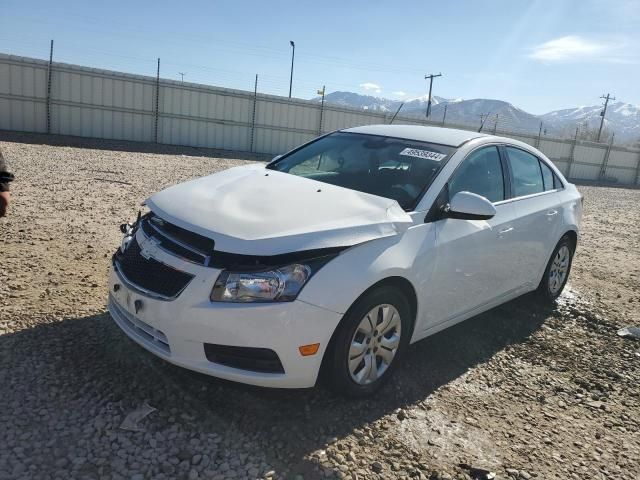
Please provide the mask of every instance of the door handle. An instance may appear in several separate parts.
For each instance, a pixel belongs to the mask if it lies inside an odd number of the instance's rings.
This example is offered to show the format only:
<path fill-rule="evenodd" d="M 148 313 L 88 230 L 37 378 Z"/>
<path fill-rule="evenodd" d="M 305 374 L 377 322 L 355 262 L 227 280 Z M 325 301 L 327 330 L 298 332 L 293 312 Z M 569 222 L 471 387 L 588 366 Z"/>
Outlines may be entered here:
<path fill-rule="evenodd" d="M 549 217 L 554 216 L 558 214 L 558 211 L 556 210 L 551 210 L 546 213 L 546 215 Z"/>
<path fill-rule="evenodd" d="M 503 235 L 510 232 L 514 230 L 514 228 L 513 227 L 509 227 L 504 229 L 498 231 L 499 236 L 500 235 Z"/>

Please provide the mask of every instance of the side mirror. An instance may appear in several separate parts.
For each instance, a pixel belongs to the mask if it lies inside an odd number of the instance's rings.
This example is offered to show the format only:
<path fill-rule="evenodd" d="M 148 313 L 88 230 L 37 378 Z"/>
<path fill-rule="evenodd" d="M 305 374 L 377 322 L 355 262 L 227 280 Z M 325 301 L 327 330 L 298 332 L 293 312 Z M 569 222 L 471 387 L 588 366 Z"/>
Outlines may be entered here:
<path fill-rule="evenodd" d="M 496 210 L 492 203 L 486 198 L 480 195 L 465 191 L 455 194 L 445 211 L 445 216 L 449 218 L 469 220 L 487 220 L 495 216 Z"/>

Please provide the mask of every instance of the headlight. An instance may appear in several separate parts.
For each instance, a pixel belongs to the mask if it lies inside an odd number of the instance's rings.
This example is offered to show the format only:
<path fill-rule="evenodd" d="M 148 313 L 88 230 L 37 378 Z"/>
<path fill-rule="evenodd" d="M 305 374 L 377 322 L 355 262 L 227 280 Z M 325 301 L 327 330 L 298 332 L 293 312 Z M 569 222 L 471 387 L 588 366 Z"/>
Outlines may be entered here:
<path fill-rule="evenodd" d="M 327 257 L 303 263 L 297 263 L 265 271 L 247 272 L 241 272 L 223 271 L 216 281 L 210 296 L 210 300 L 216 302 L 236 302 L 240 303 L 255 302 L 287 302 L 295 299 L 305 284 L 314 273 L 332 257 Z"/>

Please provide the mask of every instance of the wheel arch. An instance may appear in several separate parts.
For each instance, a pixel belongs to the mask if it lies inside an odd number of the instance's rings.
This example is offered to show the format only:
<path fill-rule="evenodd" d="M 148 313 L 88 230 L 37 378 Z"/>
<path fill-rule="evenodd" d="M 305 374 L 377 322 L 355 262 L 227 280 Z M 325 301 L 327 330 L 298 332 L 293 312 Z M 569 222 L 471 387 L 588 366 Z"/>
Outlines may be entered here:
<path fill-rule="evenodd" d="M 574 253 L 577 246 L 578 238 L 578 234 L 576 230 L 574 229 L 570 229 L 566 231 L 565 231 L 563 235 L 560 237 L 559 242 L 564 236 L 568 237 L 571 241 L 573 245 L 574 249 Z"/>
<path fill-rule="evenodd" d="M 418 301 L 415 288 L 411 282 L 406 278 L 401 276 L 393 275 L 382 279 L 374 283 L 360 294 L 351 304 L 334 330 L 331 336 L 323 357 L 320 372 L 321 376 L 326 370 L 326 366 L 327 360 L 332 354 L 336 336 L 344 324 L 346 318 L 358 301 L 375 289 L 385 286 L 390 286 L 396 288 L 406 297 L 409 304 L 411 317 L 411 330 L 409 338 L 413 336 L 417 319 L 418 307 Z"/>
<path fill-rule="evenodd" d="M 577 229 L 573 227 L 569 227 L 561 234 L 556 242 L 552 247 L 550 251 L 547 256 L 547 260 L 542 267 L 538 275 L 537 281 L 536 285 L 539 285 L 543 278 L 549 261 L 555 249 L 562 240 L 563 238 L 568 237 L 572 243 L 573 247 L 573 251 L 574 255 L 577 247 L 578 237 L 578 233 Z"/>

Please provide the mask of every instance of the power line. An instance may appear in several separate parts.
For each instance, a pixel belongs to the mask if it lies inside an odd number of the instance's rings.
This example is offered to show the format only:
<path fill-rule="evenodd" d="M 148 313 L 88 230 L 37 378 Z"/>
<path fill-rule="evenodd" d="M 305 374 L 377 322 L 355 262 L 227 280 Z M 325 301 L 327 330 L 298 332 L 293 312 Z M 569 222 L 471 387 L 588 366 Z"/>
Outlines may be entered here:
<path fill-rule="evenodd" d="M 288 53 L 280 49 L 238 42 L 234 42 L 221 38 L 213 37 L 209 35 L 189 34 L 182 32 L 163 31 L 163 35 L 173 35 L 172 44 L 195 45 L 201 46 L 206 41 L 210 49 L 245 55 L 283 59 L 288 57 Z M 100 33 L 108 35 L 126 36 L 155 42 L 157 33 L 150 30 L 142 30 L 138 28 L 131 30 L 129 25 L 112 22 L 112 25 L 121 25 L 116 29 L 110 29 L 104 25 L 101 19 L 78 15 L 73 15 L 82 22 L 56 21 L 49 19 L 25 18 L 14 17 L 13 21 L 44 24 L 48 26 L 57 25 L 64 29 L 63 25 L 72 25 L 76 29 L 82 29 L 92 33 Z M 342 66 L 347 68 L 373 72 L 383 71 L 391 73 L 397 73 L 399 69 L 407 73 L 416 73 L 420 71 L 415 67 L 410 67 L 403 65 L 381 64 L 376 62 L 358 61 L 344 57 L 332 56 L 305 51 L 301 53 L 299 61 L 319 65 L 334 66 Z"/>
<path fill-rule="evenodd" d="M 146 75 L 155 74 L 155 60 L 151 58 L 128 54 L 122 54 L 84 46 L 80 47 L 73 45 L 63 45 L 58 51 L 58 62 L 64 62 L 89 66 L 93 67 Z M 202 65 L 181 61 L 173 61 L 169 58 L 162 63 L 177 69 L 190 69 L 190 77 L 192 82 L 198 82 L 221 85 L 221 82 L 231 88 L 235 88 L 240 84 L 253 84 L 253 78 L 255 74 L 244 70 L 234 70 Z M 278 94 L 288 90 L 290 79 L 283 76 L 271 75 L 261 73 L 262 85 L 269 84 L 273 93 Z M 43 43 L 32 40 L 18 40 L 14 38 L 0 38 L 3 42 L 33 47 L 24 52 L 15 53 L 39 58 L 44 57 L 33 51 L 35 47 L 39 50 Z M 331 81 L 327 83 L 327 91 L 340 90 L 358 91 L 361 87 L 357 84 L 343 83 Z M 306 80 L 297 76 L 297 87 L 313 93 L 317 88 L 317 81 L 310 79 Z M 406 97 L 411 98 L 420 96 L 420 92 L 409 91 Z M 403 89 L 402 86 L 392 85 L 385 89 L 389 91 Z M 98 56 L 110 59 L 108 62 L 97 61 Z M 198 74 L 197 70 L 211 73 L 206 75 Z M 68 52 L 74 52 L 73 58 L 70 58 Z M 299 55 L 295 55 L 298 62 Z"/>

